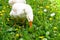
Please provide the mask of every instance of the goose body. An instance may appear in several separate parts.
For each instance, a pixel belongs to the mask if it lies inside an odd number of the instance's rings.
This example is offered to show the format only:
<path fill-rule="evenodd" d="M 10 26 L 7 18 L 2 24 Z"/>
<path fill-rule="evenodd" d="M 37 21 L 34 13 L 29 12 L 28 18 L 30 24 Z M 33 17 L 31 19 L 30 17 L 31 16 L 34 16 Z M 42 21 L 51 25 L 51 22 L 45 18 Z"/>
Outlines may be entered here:
<path fill-rule="evenodd" d="M 27 4 L 21 3 L 15 3 L 12 7 L 12 9 L 10 13 L 10 16 L 15 18 L 19 17 L 20 18 L 26 18 L 28 21 L 31 27 L 33 20 L 33 12 L 31 6 Z"/>

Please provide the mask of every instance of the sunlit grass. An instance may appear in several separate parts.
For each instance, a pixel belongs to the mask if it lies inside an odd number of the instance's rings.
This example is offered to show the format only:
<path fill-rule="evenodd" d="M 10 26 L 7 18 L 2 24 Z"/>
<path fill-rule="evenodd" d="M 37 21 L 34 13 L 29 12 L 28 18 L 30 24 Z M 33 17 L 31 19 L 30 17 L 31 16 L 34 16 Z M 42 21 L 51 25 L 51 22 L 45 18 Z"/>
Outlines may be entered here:
<path fill-rule="evenodd" d="M 32 8 L 34 13 L 34 19 L 32 28 L 29 28 L 28 23 L 28 21 L 26 21 L 26 27 L 22 26 L 24 25 L 20 26 L 21 25 L 17 23 L 14 27 L 14 21 L 16 21 L 12 18 L 11 18 L 9 14 L 11 9 L 11 6 L 9 6 L 8 1 L 9 0 L 3 1 L 5 0 L 1 0 L 0 3 L 0 39 L 3 40 L 60 40 L 60 13 L 59 0 L 51 2 L 48 0 L 27 0 L 27 4 L 31 5 Z M 19 22 L 19 21 L 18 20 L 18 22 Z"/>

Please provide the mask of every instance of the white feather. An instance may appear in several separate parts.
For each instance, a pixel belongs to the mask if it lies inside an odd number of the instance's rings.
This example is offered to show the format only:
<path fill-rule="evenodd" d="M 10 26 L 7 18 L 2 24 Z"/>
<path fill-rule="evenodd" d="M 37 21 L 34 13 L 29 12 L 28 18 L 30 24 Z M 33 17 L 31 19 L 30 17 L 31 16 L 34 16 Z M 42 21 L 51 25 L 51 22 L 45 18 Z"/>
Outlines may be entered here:
<path fill-rule="evenodd" d="M 25 3 L 26 5 L 26 0 L 9 0 L 8 2 L 11 7 L 14 3 Z"/>
<path fill-rule="evenodd" d="M 33 12 L 31 6 L 27 4 L 19 3 L 15 3 L 12 7 L 12 9 L 10 13 L 10 17 L 11 16 L 15 18 L 20 17 L 21 18 L 26 17 L 29 22 L 32 21 L 33 21 Z M 14 11 L 15 10 L 17 11 Z"/>

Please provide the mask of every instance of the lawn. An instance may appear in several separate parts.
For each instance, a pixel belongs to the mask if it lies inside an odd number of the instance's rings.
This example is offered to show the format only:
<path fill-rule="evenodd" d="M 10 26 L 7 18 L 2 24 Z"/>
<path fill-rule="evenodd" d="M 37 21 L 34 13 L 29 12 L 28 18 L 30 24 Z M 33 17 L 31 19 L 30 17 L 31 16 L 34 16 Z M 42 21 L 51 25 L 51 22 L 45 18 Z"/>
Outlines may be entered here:
<path fill-rule="evenodd" d="M 20 23 L 17 23 L 14 27 L 14 21 L 16 21 L 12 18 L 11 18 L 9 14 L 11 10 L 11 6 L 9 6 L 8 1 L 9 0 L 0 0 L 0 40 L 60 40 L 60 1 L 58 0 L 26 0 L 27 2 L 27 4 L 31 5 L 32 9 L 33 9 L 34 19 L 32 28 L 29 28 L 28 22 L 26 19 L 26 26 L 22 25 L 22 27 Z M 19 21 L 18 20 L 18 22 L 19 22 Z"/>

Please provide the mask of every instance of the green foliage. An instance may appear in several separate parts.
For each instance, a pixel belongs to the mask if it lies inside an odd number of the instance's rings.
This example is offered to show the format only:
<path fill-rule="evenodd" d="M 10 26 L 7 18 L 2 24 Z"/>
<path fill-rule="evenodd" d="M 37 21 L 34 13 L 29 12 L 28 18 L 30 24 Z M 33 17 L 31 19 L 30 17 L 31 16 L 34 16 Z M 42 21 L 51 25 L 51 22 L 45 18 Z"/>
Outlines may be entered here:
<path fill-rule="evenodd" d="M 60 1 L 58 0 L 52 1 L 54 0 L 26 0 L 27 2 L 27 4 L 31 5 L 32 8 L 34 13 L 34 19 L 32 28 L 29 28 L 28 23 L 28 21 L 26 21 L 26 25 L 24 28 L 24 25 L 20 26 L 22 24 L 18 23 L 14 26 L 14 22 L 15 20 L 11 18 L 9 14 L 11 9 L 11 8 L 8 3 L 8 0 L 0 0 L 0 40 L 60 40 Z"/>

